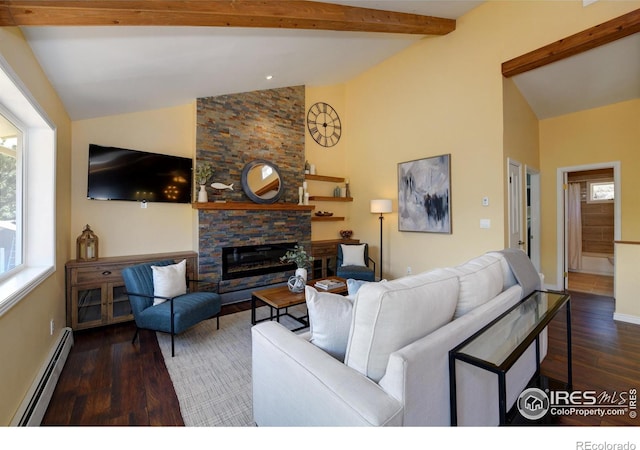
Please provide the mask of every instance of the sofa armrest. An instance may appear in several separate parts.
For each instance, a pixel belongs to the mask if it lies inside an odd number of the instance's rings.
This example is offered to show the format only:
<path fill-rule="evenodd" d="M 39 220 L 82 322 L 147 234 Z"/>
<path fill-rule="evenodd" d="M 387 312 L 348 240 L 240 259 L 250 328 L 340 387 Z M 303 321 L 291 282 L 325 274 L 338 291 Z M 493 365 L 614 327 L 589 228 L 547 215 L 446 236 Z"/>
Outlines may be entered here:
<path fill-rule="evenodd" d="M 402 426 L 402 404 L 384 391 L 375 383 L 276 322 L 264 322 L 252 327 L 252 358 L 253 408 L 254 420 L 258 426 Z"/>
<path fill-rule="evenodd" d="M 450 426 L 449 351 L 458 345 L 512 306 L 520 301 L 522 287 L 515 285 L 487 302 L 428 335 L 391 354 L 385 375 L 378 384 L 390 394 L 404 403 L 404 426 Z M 458 408 L 458 425 L 487 426 L 498 426 L 498 387 L 497 376 L 493 373 L 459 361 L 456 363 Z M 510 408 L 535 371 L 535 342 L 507 373 L 507 401 Z"/>

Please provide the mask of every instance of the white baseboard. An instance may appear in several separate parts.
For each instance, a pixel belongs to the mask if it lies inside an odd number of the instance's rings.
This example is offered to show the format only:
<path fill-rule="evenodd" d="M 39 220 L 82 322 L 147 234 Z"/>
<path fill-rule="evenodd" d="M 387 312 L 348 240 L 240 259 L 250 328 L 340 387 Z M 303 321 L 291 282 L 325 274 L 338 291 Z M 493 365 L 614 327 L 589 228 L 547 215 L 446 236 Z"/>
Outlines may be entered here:
<path fill-rule="evenodd" d="M 11 426 L 39 426 L 46 412 L 54 390 L 71 348 L 73 345 L 73 334 L 71 328 L 66 327 L 62 329 L 57 342 L 53 347 L 33 383 L 11 423 Z"/>
<path fill-rule="evenodd" d="M 613 318 L 615 321 L 619 321 L 624 322 L 640 325 L 640 317 L 626 314 L 614 313 Z"/>

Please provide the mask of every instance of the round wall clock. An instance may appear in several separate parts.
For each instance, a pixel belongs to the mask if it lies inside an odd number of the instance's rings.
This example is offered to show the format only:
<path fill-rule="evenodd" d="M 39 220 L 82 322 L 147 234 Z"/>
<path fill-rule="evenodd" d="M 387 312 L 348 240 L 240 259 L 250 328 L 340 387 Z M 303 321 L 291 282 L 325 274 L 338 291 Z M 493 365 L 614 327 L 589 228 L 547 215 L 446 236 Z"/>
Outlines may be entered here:
<path fill-rule="evenodd" d="M 340 138 L 342 129 L 340 118 L 337 113 L 329 104 L 322 102 L 317 102 L 309 108 L 307 116 L 307 123 L 310 134 L 317 143 L 325 147 L 330 147 L 336 145 Z"/>

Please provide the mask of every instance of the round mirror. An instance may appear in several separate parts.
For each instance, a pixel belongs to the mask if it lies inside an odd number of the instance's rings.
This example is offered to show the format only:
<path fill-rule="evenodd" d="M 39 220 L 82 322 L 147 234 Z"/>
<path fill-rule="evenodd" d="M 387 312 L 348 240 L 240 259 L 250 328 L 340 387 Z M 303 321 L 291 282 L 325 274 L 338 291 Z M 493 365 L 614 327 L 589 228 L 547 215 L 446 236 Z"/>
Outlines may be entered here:
<path fill-rule="evenodd" d="M 252 200 L 257 203 L 274 203 L 281 197 L 283 190 L 282 179 L 277 166 L 274 164 L 264 160 L 256 160 L 249 163 L 244 167 L 241 180 L 243 189 L 246 195 Z"/>

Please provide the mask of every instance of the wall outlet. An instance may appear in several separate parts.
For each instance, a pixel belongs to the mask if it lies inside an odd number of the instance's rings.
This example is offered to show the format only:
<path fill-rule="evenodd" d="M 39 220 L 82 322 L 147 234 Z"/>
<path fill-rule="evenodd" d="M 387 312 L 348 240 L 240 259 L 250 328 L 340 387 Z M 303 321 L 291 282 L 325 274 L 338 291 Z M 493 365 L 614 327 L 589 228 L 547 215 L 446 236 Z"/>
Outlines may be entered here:
<path fill-rule="evenodd" d="M 51 319 L 50 322 L 50 335 L 53 336 L 55 329 L 55 324 L 54 319 Z"/>
<path fill-rule="evenodd" d="M 407 266 L 406 274 L 408 275 L 412 274 L 412 268 L 409 266 Z"/>

